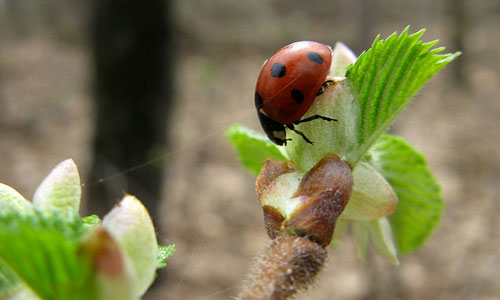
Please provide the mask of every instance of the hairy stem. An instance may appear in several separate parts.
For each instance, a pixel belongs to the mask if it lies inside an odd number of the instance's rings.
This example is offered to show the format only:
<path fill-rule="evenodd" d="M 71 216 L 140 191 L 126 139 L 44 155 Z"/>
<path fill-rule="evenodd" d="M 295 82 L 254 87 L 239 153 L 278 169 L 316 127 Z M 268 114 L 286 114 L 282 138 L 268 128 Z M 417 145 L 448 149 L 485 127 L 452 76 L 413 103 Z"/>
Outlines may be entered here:
<path fill-rule="evenodd" d="M 305 237 L 300 237 L 284 231 L 277 237 L 263 250 L 249 279 L 237 299 L 242 300 L 279 300 L 286 299 L 300 291 L 304 291 L 312 282 L 321 269 L 327 257 L 327 251 L 321 246 Z"/>

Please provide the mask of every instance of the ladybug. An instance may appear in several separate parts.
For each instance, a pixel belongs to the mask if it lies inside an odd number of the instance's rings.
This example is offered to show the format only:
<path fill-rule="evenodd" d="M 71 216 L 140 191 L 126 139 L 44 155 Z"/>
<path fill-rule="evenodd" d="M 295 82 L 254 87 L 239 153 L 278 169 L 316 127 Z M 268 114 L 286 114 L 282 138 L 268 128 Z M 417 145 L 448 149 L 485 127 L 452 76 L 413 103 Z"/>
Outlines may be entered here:
<path fill-rule="evenodd" d="M 300 41 L 287 45 L 278 51 L 264 63 L 257 81 L 255 93 L 255 104 L 261 125 L 269 138 L 278 145 L 286 145 L 287 141 L 285 127 L 300 135 L 307 143 L 314 144 L 303 133 L 295 129 L 294 125 L 318 119 L 329 121 L 338 121 L 334 119 L 318 115 L 302 119 L 301 118 L 311 106 L 316 96 L 322 93 L 323 89 L 332 80 L 326 80 L 331 65 L 332 53 L 331 47 L 317 42 L 309 41 Z"/>

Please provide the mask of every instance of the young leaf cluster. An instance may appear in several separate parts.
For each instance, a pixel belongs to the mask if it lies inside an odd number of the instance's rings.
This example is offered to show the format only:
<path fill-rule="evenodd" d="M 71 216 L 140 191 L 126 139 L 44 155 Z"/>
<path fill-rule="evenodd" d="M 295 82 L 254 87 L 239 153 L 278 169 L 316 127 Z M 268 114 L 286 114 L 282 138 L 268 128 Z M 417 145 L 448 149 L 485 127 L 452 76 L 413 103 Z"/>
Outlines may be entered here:
<path fill-rule="evenodd" d="M 391 186 L 398 199 L 397 207 L 394 213 L 387 218 L 363 221 L 367 227 L 362 230 L 356 230 L 359 234 L 361 244 L 366 244 L 370 236 L 375 239 L 373 244 L 381 254 L 393 262 L 398 262 L 391 242 L 384 242 L 391 234 L 391 227 L 398 252 L 402 254 L 419 248 L 438 224 L 443 207 L 439 186 L 428 167 L 423 156 L 401 138 L 383 134 L 427 80 L 458 56 L 459 52 L 452 54 L 439 54 L 444 48 L 432 48 L 438 41 L 425 43 L 420 40 L 425 30 L 410 35 L 407 27 L 399 36 L 395 32 L 384 41 L 377 36 L 371 48 L 362 54 L 345 72 L 349 88 L 341 91 L 346 94 L 343 98 L 337 94 L 332 102 L 328 116 L 335 117 L 348 128 L 354 128 L 353 134 L 340 143 L 348 141 L 349 145 L 316 151 L 336 154 L 347 159 L 355 169 L 358 162 L 369 163 Z M 259 172 L 265 159 L 282 160 L 290 159 L 300 166 L 300 162 L 309 160 L 297 157 L 297 153 L 313 153 L 302 148 L 316 146 L 298 142 L 284 147 L 277 146 L 269 141 L 264 135 L 236 124 L 227 131 L 228 138 L 235 147 L 243 166 L 255 174 Z M 314 126 L 322 126 L 321 134 L 327 133 L 322 138 L 340 137 L 347 131 L 335 133 L 343 127 L 311 122 L 301 124 L 300 130 L 314 136 Z M 321 109 L 328 104 L 328 91 L 321 98 L 321 103 L 311 107 L 315 114 L 321 114 Z M 336 148 L 345 149 L 350 153 L 335 153 Z M 333 129 L 331 134 L 324 130 L 325 125 Z M 338 66 L 332 66 L 332 70 L 338 73 Z M 334 50 L 334 55 L 346 50 Z M 349 109 L 342 108 L 344 104 L 349 105 Z M 364 224 L 353 229 L 364 228 Z M 354 172 L 354 181 L 356 184 L 356 172 Z M 329 143 L 316 143 L 324 146 Z M 349 114 L 341 113 L 349 110 Z M 382 233 L 377 235 L 369 232 Z"/>
<path fill-rule="evenodd" d="M 143 295 L 154 279 L 156 269 L 166 266 L 165 261 L 174 253 L 174 245 L 158 246 L 153 223 L 146 209 L 139 200 L 130 195 L 125 196 L 102 221 L 95 215 L 82 218 L 78 215 L 81 193 L 81 187 L 77 168 L 72 160 L 67 160 L 57 165 L 36 190 L 33 202 L 27 200 L 11 187 L 0 183 L 0 299 L 24 299 L 28 300 L 51 299 L 102 299 L 111 300 L 136 299 Z"/>

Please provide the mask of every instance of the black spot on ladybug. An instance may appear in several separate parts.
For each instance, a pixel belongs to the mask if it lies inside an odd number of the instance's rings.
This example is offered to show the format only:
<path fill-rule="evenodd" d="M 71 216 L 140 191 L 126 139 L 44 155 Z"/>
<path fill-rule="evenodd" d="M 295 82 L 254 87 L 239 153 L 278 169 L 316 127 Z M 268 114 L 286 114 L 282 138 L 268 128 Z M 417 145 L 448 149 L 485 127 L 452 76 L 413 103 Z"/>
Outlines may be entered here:
<path fill-rule="evenodd" d="M 308 59 L 313 62 L 316 63 L 321 64 L 323 63 L 323 59 L 322 58 L 318 53 L 314 52 L 308 52 L 307 55 Z"/>
<path fill-rule="evenodd" d="M 257 109 L 259 109 L 263 107 L 263 100 L 260 94 L 259 93 L 255 93 L 255 105 Z"/>
<path fill-rule="evenodd" d="M 283 64 L 279 63 L 276 63 L 272 65 L 271 72 L 270 72 L 272 77 L 274 77 L 279 78 L 284 76 L 286 72 L 286 68 Z"/>
<path fill-rule="evenodd" d="M 291 95 L 294 100 L 297 104 L 301 104 L 304 100 L 304 96 L 303 96 L 302 92 L 296 89 L 294 89 L 291 91 Z"/>

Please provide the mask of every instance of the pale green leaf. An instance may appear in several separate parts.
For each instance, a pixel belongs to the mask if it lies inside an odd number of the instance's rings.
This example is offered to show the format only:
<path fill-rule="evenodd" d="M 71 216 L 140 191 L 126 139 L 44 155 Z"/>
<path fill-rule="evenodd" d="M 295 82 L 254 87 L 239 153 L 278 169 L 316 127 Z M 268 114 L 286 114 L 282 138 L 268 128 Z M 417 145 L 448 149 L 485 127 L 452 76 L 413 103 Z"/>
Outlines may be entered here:
<path fill-rule="evenodd" d="M 396 248 L 394 244 L 391 227 L 386 217 L 376 220 L 370 221 L 368 227 L 370 238 L 374 247 L 381 256 L 390 262 L 397 265 L 399 264 Z"/>
<path fill-rule="evenodd" d="M 353 180 L 353 186 L 351 196 L 348 203 L 340 217 L 349 220 L 367 221 L 381 218 L 393 212 L 397 204 L 397 197 L 392 187 L 374 166 L 368 163 L 361 161 L 352 172 Z"/>
<path fill-rule="evenodd" d="M 15 293 L 22 285 L 22 283 L 11 269 L 6 265 L 0 261 L 0 299 L 6 299 Z"/>
<path fill-rule="evenodd" d="M 42 299 L 33 293 L 29 288 L 24 285 L 23 285 L 12 294 L 10 295 L 6 298 L 2 298 L 2 299 L 9 300 L 42 300 Z"/>
<path fill-rule="evenodd" d="M 356 243 L 357 247 L 358 255 L 361 259 L 366 259 L 367 250 L 369 241 L 369 235 L 368 226 L 369 222 L 365 221 L 353 221 L 351 226 Z"/>

